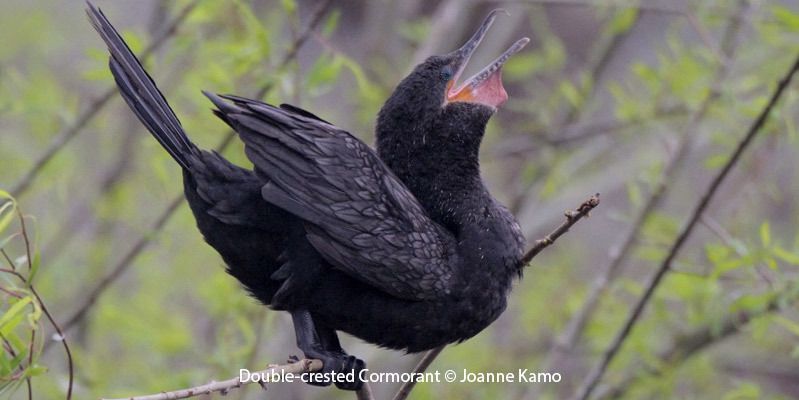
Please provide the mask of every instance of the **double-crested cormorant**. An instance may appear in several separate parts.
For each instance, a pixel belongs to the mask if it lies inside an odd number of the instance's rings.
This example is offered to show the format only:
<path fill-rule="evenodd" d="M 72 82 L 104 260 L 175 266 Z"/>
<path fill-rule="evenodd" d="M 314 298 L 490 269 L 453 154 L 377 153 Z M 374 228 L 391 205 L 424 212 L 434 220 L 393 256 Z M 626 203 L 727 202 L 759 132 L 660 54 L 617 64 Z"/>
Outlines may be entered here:
<path fill-rule="evenodd" d="M 205 93 L 216 107 L 215 114 L 237 132 L 254 167 L 254 172 L 232 164 L 217 153 L 202 150 L 192 143 L 160 91 L 103 13 L 89 3 L 88 15 L 110 50 L 110 67 L 121 93 L 134 113 L 183 169 L 185 195 L 206 241 L 221 255 L 233 275 L 263 304 L 292 314 L 298 345 L 306 357 L 322 360 L 326 373 L 362 370 L 365 364 L 342 350 L 335 331 L 343 331 L 380 346 L 416 352 L 467 339 L 484 329 L 503 312 L 514 275 L 520 275 L 523 236 L 513 215 L 490 195 L 480 176 L 478 152 L 488 119 L 508 97 L 501 83 L 501 65 L 529 41 L 523 37 L 496 60 L 464 83 L 457 82 L 469 59 L 494 20 L 497 11 L 492 12 L 465 46 L 451 53 L 426 59 L 400 83 L 379 113 L 377 125 L 377 152 L 347 132 L 305 110 L 286 104 L 276 107 L 256 100 Z M 335 382 L 342 389 L 357 389 L 361 382 Z"/>

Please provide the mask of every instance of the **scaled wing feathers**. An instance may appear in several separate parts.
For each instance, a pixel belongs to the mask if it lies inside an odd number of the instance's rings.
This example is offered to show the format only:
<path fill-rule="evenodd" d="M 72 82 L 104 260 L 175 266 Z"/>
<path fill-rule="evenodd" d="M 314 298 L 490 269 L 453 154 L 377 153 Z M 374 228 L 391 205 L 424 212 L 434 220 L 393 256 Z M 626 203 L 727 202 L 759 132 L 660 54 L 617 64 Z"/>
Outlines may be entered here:
<path fill-rule="evenodd" d="M 451 285 L 455 243 L 453 236 L 429 218 L 414 196 L 387 168 L 372 149 L 348 133 L 296 107 L 283 106 L 279 108 L 261 102 L 230 96 L 221 97 L 205 93 L 218 108 L 217 114 L 237 131 L 246 145 L 246 154 L 255 165 L 256 171 L 270 182 L 261 189 L 264 199 L 306 220 L 307 237 L 314 247 L 333 265 L 352 276 L 392 295 L 411 300 L 430 299 L 447 293 Z"/>

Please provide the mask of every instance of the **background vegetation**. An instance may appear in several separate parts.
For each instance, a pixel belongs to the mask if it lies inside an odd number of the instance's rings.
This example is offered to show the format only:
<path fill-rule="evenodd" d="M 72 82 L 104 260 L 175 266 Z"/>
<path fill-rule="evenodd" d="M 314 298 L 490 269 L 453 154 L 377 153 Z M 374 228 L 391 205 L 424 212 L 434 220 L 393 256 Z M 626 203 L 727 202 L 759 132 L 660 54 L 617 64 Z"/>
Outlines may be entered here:
<path fill-rule="evenodd" d="M 303 106 L 371 143 L 375 114 L 394 85 L 419 59 L 458 47 L 490 9 L 504 6 L 512 15 L 500 18 L 466 73 L 478 69 L 522 35 L 534 41 L 506 66 L 504 77 L 511 99 L 493 119 L 482 149 L 483 172 L 494 194 L 514 210 L 531 242 L 561 223 L 562 213 L 595 192 L 602 192 L 602 205 L 528 266 L 502 318 L 471 341 L 447 348 L 431 368 L 479 371 L 557 371 L 564 377 L 560 384 L 420 384 L 411 398 L 564 398 L 574 391 L 605 352 L 710 182 L 761 110 L 799 50 L 799 2 L 792 0 L 615 1 L 565 0 L 485 1 L 293 1 L 242 0 L 102 1 L 97 2 L 137 52 L 149 51 L 146 65 L 171 102 L 188 133 L 204 148 L 215 148 L 228 136 L 226 127 L 212 115 L 200 89 L 258 97 Z M 4 349 L 0 362 L 0 395 L 27 399 L 30 384 L 35 399 L 63 398 L 68 388 L 67 356 L 44 310 L 64 329 L 74 364 L 75 398 L 119 397 L 175 389 L 233 376 L 241 368 L 259 369 L 298 353 L 288 316 L 258 307 L 223 270 L 220 258 L 203 242 L 182 199 L 180 170 L 120 101 L 107 70 L 107 52 L 87 22 L 81 1 L 6 0 L 0 18 L 0 165 L 0 197 L 17 199 L 0 207 L 0 330 Z M 799 221 L 798 92 L 793 84 L 707 209 L 602 379 L 595 395 L 608 398 L 786 399 L 799 397 Z M 377 371 L 410 371 L 419 356 L 386 351 L 345 336 L 345 347 Z M 264 394 L 256 386 L 230 393 L 235 398 L 351 398 L 351 393 L 280 383 Z M 249 165 L 237 140 L 232 141 L 224 156 L 242 165 Z M 373 385 L 377 398 L 387 398 L 397 386 Z"/>

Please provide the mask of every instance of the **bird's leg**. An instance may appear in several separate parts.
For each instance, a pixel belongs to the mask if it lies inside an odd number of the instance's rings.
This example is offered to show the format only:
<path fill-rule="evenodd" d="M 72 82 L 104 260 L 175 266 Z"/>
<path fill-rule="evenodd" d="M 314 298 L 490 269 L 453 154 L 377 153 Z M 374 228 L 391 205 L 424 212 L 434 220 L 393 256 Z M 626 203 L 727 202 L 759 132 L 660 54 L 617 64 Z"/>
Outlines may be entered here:
<path fill-rule="evenodd" d="M 362 361 L 343 352 L 334 331 L 326 327 L 322 327 L 320 335 L 311 315 L 307 310 L 296 310 L 291 312 L 298 346 L 306 358 L 313 359 L 319 359 L 324 364 L 321 371 L 304 376 L 304 381 L 315 386 L 328 386 L 333 381 L 332 374 L 347 373 L 354 372 L 354 380 L 339 382 L 338 375 L 335 380 L 337 387 L 347 390 L 358 390 L 363 383 L 358 379 L 358 373 L 366 366 Z M 325 344 L 333 348 L 328 350 Z"/>
<path fill-rule="evenodd" d="M 355 380 L 339 381 L 334 382 L 339 389 L 348 390 L 356 390 L 360 388 L 361 382 L 359 378 L 359 374 L 365 367 L 365 362 L 353 356 L 347 354 L 341 347 L 336 331 L 323 324 L 317 323 L 315 325 L 317 335 L 323 348 L 327 351 L 335 353 L 347 359 L 342 372 L 349 373 L 354 371 L 353 377 Z"/>

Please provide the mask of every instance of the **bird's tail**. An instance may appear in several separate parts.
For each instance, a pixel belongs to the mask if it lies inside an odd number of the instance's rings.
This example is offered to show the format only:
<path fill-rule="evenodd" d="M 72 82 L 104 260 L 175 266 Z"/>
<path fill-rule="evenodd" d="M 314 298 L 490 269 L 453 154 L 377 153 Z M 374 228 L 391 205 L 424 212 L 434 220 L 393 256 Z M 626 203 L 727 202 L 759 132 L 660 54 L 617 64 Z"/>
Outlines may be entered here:
<path fill-rule="evenodd" d="M 92 24 L 107 45 L 110 55 L 109 66 L 122 95 L 131 109 L 159 142 L 183 168 L 190 170 L 191 160 L 199 153 L 199 149 L 189 140 L 176 116 L 154 82 L 119 34 L 100 10 L 87 1 L 88 6 L 87 13 Z"/>

